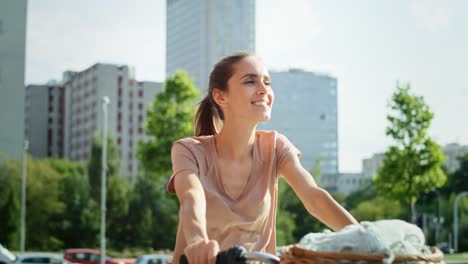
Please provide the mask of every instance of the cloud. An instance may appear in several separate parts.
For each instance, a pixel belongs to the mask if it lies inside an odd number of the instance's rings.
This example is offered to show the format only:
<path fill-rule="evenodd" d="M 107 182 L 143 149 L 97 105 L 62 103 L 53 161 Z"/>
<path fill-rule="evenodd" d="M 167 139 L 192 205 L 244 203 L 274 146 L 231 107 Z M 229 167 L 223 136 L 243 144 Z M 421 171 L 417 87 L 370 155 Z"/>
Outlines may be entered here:
<path fill-rule="evenodd" d="M 410 11 L 417 21 L 417 23 L 425 29 L 431 32 L 435 32 L 447 29 L 449 27 L 450 23 L 451 12 L 449 8 L 442 5 L 446 2 L 443 1 L 427 0 L 412 0 L 410 3 Z"/>

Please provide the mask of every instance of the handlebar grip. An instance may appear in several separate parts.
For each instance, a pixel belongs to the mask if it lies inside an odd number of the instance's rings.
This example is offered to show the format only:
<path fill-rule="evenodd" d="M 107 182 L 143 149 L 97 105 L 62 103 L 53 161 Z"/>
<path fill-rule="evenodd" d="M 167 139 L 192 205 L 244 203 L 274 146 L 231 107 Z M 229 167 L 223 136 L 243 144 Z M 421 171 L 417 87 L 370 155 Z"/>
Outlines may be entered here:
<path fill-rule="evenodd" d="M 219 264 L 244 264 L 246 263 L 246 259 L 243 254 L 247 253 L 247 251 L 244 247 L 238 246 L 237 246 L 230 248 L 230 249 L 219 252 L 216 258 L 216 263 Z M 180 264 L 189 264 L 187 257 L 186 257 L 184 253 L 180 258 Z"/>
<path fill-rule="evenodd" d="M 180 264 L 189 264 L 188 261 L 187 257 L 186 257 L 184 253 L 182 256 L 181 254 L 180 260 Z"/>

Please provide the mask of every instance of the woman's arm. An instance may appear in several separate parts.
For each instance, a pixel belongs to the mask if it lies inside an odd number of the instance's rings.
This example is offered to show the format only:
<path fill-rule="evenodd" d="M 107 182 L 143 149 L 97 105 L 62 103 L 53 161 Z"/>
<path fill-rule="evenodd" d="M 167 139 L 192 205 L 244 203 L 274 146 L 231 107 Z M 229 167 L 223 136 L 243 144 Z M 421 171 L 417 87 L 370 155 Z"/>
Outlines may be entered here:
<path fill-rule="evenodd" d="M 185 170 L 180 172 L 174 179 L 176 193 L 180 203 L 180 220 L 182 225 L 182 229 L 187 245 L 184 252 L 188 259 L 190 264 L 207 263 L 215 263 L 215 258 L 219 250 L 219 246 L 217 242 L 213 240 L 209 240 L 206 229 L 206 200 L 203 188 L 199 179 L 196 174 L 189 170 Z M 179 259 L 175 259 L 175 263 L 178 263 Z"/>
<path fill-rule="evenodd" d="M 339 204 L 334 199 L 326 190 L 318 187 L 310 173 L 303 168 L 297 156 L 294 156 L 294 158 L 285 162 L 279 169 L 279 172 L 285 179 L 295 192 L 304 205 L 308 212 L 322 222 L 335 231 L 337 231 L 350 224 L 357 223 L 356 219 Z"/>

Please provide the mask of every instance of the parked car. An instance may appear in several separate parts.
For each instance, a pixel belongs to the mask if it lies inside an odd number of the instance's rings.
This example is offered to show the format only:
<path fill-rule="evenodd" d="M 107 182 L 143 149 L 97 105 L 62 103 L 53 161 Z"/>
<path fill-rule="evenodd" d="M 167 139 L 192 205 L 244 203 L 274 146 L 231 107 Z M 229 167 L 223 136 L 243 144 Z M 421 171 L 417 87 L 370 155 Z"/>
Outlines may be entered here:
<path fill-rule="evenodd" d="M 452 254 L 454 253 L 454 249 L 449 247 L 448 243 L 446 242 L 442 242 L 436 245 L 436 247 L 440 249 L 444 254 Z"/>
<path fill-rule="evenodd" d="M 174 258 L 170 255 L 154 254 L 149 254 L 147 255 L 143 255 L 138 258 L 135 263 L 136 264 L 168 264 L 172 263 L 172 258 Z"/>
<path fill-rule="evenodd" d="M 0 264 L 11 264 L 16 260 L 16 256 L 7 249 L 5 248 L 0 244 Z"/>
<path fill-rule="evenodd" d="M 64 255 L 64 259 L 65 259 L 73 263 L 86 264 L 100 264 L 100 252 L 99 250 L 83 248 L 78 248 L 74 249 L 69 249 L 65 250 Z M 107 256 L 106 259 L 105 263 L 108 264 L 125 264 L 121 261 L 117 261 Z"/>
<path fill-rule="evenodd" d="M 14 264 L 71 264 L 60 255 L 58 254 L 46 253 L 42 253 L 38 252 L 40 253 L 29 253 L 23 254 L 18 256 L 15 261 Z"/>

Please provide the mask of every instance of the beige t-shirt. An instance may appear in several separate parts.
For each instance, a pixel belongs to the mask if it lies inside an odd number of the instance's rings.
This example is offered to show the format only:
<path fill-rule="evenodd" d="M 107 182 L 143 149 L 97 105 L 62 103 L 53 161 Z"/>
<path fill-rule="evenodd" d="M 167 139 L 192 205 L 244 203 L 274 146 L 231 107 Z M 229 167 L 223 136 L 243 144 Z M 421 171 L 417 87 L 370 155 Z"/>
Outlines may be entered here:
<path fill-rule="evenodd" d="M 217 165 L 217 155 L 213 136 L 203 136 L 186 138 L 176 141 L 172 148 L 172 157 L 173 173 L 167 186 L 168 192 L 175 193 L 174 179 L 180 171 L 188 170 L 192 171 L 198 175 L 205 192 L 206 206 L 207 234 L 209 238 L 218 241 L 221 251 L 236 245 L 240 245 L 251 251 L 261 251 L 276 254 L 276 215 L 277 205 L 279 168 L 288 160 L 292 159 L 296 155 L 300 157 L 300 151 L 292 145 L 285 136 L 275 131 L 257 131 L 254 143 L 252 169 L 246 185 L 240 195 L 234 199 L 226 191 L 223 187 L 223 180 Z M 178 256 L 183 253 L 186 244 L 180 221 L 179 223 L 174 255 Z"/>

